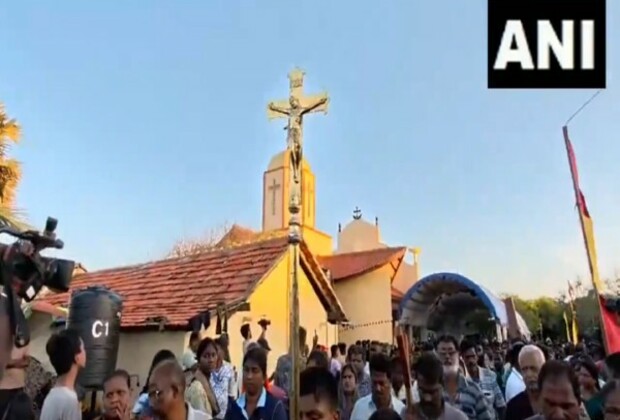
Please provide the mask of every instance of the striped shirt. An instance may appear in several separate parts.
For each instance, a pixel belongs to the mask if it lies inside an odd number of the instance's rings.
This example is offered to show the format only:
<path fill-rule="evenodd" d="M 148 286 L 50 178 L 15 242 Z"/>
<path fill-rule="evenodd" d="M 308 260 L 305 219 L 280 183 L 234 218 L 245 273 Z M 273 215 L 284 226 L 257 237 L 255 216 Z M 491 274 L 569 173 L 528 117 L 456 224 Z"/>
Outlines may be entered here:
<path fill-rule="evenodd" d="M 493 420 L 495 417 L 493 410 L 490 409 L 485 397 L 479 386 L 473 381 L 459 374 L 458 379 L 458 389 L 455 397 L 453 399 L 444 389 L 444 397 L 445 401 L 462 411 L 471 420 Z"/>
<path fill-rule="evenodd" d="M 506 402 L 498 383 L 496 373 L 489 369 L 481 367 L 479 367 L 479 379 L 471 378 L 480 388 L 487 401 L 489 407 L 496 409 L 506 407 Z"/>
<path fill-rule="evenodd" d="M 371 394 L 372 388 L 372 384 L 371 380 L 370 375 L 363 371 L 361 379 L 358 379 L 357 387 L 358 393 L 359 398 L 365 397 Z"/>

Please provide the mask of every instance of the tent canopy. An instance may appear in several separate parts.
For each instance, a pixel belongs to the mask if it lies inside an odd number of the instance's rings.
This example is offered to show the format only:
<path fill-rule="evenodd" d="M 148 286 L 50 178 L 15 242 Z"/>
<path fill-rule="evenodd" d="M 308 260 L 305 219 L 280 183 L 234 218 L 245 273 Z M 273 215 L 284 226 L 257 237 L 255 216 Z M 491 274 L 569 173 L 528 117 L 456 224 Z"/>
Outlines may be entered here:
<path fill-rule="evenodd" d="M 508 323 L 507 311 L 504 302 L 484 287 L 457 273 L 436 273 L 425 277 L 414 284 L 406 293 L 400 304 L 400 323 L 405 325 L 422 326 L 435 330 L 446 324 L 461 324 L 476 317 L 482 317 L 486 320 L 492 320 L 505 327 Z"/>

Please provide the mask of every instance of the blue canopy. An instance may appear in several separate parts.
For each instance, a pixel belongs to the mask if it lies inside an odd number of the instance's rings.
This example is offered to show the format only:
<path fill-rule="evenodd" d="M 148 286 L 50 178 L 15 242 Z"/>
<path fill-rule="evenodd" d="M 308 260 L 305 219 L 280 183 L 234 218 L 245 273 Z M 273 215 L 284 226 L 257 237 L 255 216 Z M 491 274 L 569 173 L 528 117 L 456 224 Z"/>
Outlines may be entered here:
<path fill-rule="evenodd" d="M 405 325 L 424 326 L 431 329 L 447 322 L 464 322 L 465 318 L 470 318 L 475 315 L 486 316 L 488 320 L 492 319 L 503 326 L 507 326 L 508 322 L 507 312 L 504 302 L 487 289 L 464 276 L 456 273 L 436 273 L 425 277 L 414 284 L 406 293 L 400 304 L 400 322 Z"/>

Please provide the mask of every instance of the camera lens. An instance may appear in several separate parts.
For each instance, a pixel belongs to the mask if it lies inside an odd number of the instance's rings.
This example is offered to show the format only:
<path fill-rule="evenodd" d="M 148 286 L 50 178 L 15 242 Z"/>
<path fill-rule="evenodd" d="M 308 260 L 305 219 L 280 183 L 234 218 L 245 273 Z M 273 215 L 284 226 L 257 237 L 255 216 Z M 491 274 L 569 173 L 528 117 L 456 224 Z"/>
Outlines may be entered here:
<path fill-rule="evenodd" d="M 69 291 L 70 286 L 75 265 L 74 261 L 62 259 L 42 258 L 46 268 L 43 285 L 56 292 L 65 292 Z"/>

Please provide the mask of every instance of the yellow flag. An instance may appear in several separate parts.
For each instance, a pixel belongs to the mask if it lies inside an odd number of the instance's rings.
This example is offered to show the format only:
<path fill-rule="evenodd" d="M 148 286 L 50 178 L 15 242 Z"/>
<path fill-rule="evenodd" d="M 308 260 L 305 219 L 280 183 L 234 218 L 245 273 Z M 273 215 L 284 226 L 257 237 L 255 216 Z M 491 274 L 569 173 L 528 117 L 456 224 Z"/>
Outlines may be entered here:
<path fill-rule="evenodd" d="M 580 210 L 583 228 L 583 233 L 590 267 L 589 267 L 594 288 L 599 293 L 603 291 L 603 286 L 600 279 L 597 261 L 597 256 L 594 235 L 593 223 L 588 211 L 585 199 L 580 190 L 579 194 L 582 202 Z"/>

